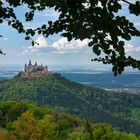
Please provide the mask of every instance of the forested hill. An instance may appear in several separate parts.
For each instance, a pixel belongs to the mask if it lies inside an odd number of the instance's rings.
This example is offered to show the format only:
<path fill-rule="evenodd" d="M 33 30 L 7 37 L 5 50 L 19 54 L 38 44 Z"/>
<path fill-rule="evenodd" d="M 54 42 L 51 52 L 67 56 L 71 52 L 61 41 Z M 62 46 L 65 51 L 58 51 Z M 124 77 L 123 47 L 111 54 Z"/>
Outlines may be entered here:
<path fill-rule="evenodd" d="M 120 140 L 140 140 L 140 137 L 135 135 L 135 134 L 116 131 L 111 125 L 105 124 L 92 124 L 82 120 L 75 116 L 52 109 L 45 107 L 41 106 L 37 106 L 33 104 L 26 102 L 20 102 L 16 103 L 7 101 L 9 102 L 4 102 L 0 103 L 0 140 L 93 140 L 97 139 L 102 140 L 114 140 L 114 138 Z"/>
<path fill-rule="evenodd" d="M 18 101 L 24 100 L 39 104 L 45 105 L 59 109 L 70 113 L 75 114 L 91 122 L 105 122 L 110 123 L 117 129 L 121 130 L 135 133 L 140 135 L 140 96 L 131 94 L 121 93 L 110 92 L 100 89 L 94 87 L 90 87 L 72 82 L 58 74 L 53 74 L 45 77 L 39 78 L 14 78 L 9 80 L 1 81 L 0 84 L 0 101 L 5 101 L 10 100 L 20 102 Z"/>

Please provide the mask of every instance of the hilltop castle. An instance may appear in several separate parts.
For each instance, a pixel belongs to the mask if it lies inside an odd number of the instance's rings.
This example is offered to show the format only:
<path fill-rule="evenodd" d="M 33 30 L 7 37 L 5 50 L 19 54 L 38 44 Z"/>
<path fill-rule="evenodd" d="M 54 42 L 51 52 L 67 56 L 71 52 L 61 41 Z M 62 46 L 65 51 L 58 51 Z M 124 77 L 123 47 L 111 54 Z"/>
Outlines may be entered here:
<path fill-rule="evenodd" d="M 43 64 L 39 65 L 38 65 L 36 61 L 35 64 L 32 64 L 31 60 L 30 59 L 28 64 L 25 63 L 24 70 L 25 71 L 20 72 L 18 76 L 23 77 L 40 77 L 46 75 L 50 73 L 48 70 L 48 67 L 46 66 L 41 65 Z"/>

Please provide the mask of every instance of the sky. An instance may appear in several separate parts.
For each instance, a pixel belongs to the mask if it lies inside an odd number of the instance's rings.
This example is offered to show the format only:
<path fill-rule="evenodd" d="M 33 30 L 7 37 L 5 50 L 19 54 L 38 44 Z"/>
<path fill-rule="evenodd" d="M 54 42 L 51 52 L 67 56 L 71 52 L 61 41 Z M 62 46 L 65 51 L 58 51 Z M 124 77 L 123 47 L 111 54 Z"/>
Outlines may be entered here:
<path fill-rule="evenodd" d="M 6 25 L 8 24 L 4 23 L 0 26 L 0 32 L 3 36 L 3 38 L 0 38 L 0 49 L 1 49 L 7 54 L 5 55 L 0 55 L 0 64 L 20 64 L 22 65 L 30 59 L 34 62 L 37 61 L 38 63 L 42 63 L 46 65 L 89 65 L 95 67 L 104 67 L 103 65 L 97 62 L 91 62 L 91 59 L 95 57 L 96 56 L 92 53 L 92 49 L 88 46 L 89 39 L 82 40 L 84 41 L 77 40 L 73 40 L 69 42 L 68 42 L 66 38 L 60 36 L 60 34 L 56 34 L 47 38 L 42 37 L 44 36 L 36 35 L 34 38 L 35 41 L 39 43 L 39 45 L 31 46 L 31 42 L 24 39 L 26 35 L 22 34 L 18 34 L 17 31 Z M 56 12 L 52 9 L 48 9 L 42 12 L 37 12 L 35 17 L 33 21 L 31 22 L 26 23 L 24 19 L 24 14 L 27 9 L 23 7 L 20 7 L 15 9 L 15 11 L 20 20 L 23 22 L 25 27 L 28 28 L 35 28 L 41 25 L 46 23 L 50 20 L 55 21 L 58 17 L 59 13 Z M 132 38 L 132 40 L 128 42 L 126 42 L 125 47 L 127 55 L 131 55 L 136 58 L 140 59 L 140 39 L 138 38 Z M 133 22 L 138 29 L 140 29 L 140 16 L 138 17 L 129 14 L 127 10 L 127 5 L 123 3 L 122 2 L 123 7 L 123 11 L 118 14 L 125 16 Z"/>

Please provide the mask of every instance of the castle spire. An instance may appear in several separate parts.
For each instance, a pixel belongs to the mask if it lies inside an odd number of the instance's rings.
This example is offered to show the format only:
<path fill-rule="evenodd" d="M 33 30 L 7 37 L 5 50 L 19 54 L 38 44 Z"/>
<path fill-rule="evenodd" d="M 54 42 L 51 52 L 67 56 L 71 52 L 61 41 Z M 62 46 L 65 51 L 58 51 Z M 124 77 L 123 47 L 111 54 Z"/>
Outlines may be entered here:
<path fill-rule="evenodd" d="M 24 72 L 28 71 L 27 70 L 27 66 L 25 62 Z"/>
<path fill-rule="evenodd" d="M 41 68 L 42 69 L 43 69 L 43 65 L 42 62 L 40 66 Z"/>
<path fill-rule="evenodd" d="M 32 64 L 30 59 L 29 62 L 30 67 Z"/>
<path fill-rule="evenodd" d="M 35 66 L 37 66 L 37 62 L 35 62 Z"/>

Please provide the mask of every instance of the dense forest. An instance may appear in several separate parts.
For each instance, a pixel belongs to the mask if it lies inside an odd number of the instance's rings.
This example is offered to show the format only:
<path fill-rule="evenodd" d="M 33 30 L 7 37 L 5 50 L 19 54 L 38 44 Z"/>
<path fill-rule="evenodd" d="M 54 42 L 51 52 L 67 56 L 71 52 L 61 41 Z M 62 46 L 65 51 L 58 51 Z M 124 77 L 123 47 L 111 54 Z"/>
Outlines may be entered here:
<path fill-rule="evenodd" d="M 77 115 L 81 118 L 93 123 L 107 123 L 112 124 L 115 129 L 118 130 L 135 133 L 136 134 L 140 134 L 140 98 L 138 95 L 134 95 L 125 93 L 119 93 L 106 91 L 95 87 L 90 87 L 72 82 L 58 74 L 53 74 L 45 77 L 35 78 L 22 78 L 16 77 L 9 80 L 1 81 L 0 84 L 0 102 L 9 100 L 18 102 L 23 100 L 26 101 L 41 105 L 47 105 L 48 107 L 52 107 L 59 110 L 71 113 Z"/>
<path fill-rule="evenodd" d="M 135 135 L 135 134 L 130 133 L 120 132 L 112 128 L 112 126 L 108 124 L 92 124 L 86 121 L 82 120 L 75 116 L 55 110 L 56 109 L 51 109 L 47 107 L 39 106 L 26 102 L 17 102 L 19 103 L 14 102 L 6 101 L 8 102 L 4 102 L 0 103 L 0 140 L 140 140 L 140 137 Z"/>

